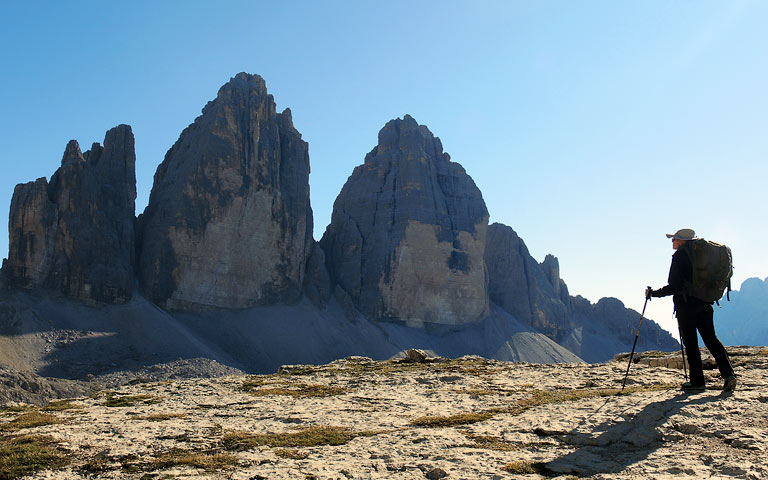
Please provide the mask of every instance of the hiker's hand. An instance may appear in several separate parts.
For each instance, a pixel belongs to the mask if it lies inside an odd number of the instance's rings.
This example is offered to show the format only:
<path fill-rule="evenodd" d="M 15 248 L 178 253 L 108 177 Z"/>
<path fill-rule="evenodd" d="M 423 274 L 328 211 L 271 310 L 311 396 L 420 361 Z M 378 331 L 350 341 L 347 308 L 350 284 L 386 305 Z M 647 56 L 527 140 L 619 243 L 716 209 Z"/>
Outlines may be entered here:
<path fill-rule="evenodd" d="M 645 298 L 650 300 L 652 297 L 652 291 L 651 287 L 647 287 L 645 291 Z"/>

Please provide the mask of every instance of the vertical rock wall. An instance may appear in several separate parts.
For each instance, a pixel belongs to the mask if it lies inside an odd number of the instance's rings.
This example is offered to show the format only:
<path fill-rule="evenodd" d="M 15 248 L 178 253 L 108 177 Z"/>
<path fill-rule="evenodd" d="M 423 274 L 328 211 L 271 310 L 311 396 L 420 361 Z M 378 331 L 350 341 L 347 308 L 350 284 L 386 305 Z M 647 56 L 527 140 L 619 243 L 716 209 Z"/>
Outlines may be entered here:
<path fill-rule="evenodd" d="M 549 254 L 540 265 L 531 255 L 523 241 L 509 226 L 495 223 L 488 227 L 488 240 L 485 252 L 485 259 L 489 272 L 489 293 L 491 301 L 510 313 L 520 320 L 538 329 L 558 341 L 574 327 L 567 286 L 559 277 L 559 267 L 557 259 Z"/>
<path fill-rule="evenodd" d="M 135 202 L 136 194 L 134 138 L 130 126 L 121 125 L 107 131 L 103 147 L 96 142 L 84 155 L 74 139 L 67 146 L 60 167 L 48 183 L 45 178 L 17 186 L 12 199 L 9 223 L 9 257 L 4 268 L 11 284 L 28 290 L 39 287 L 59 290 L 67 296 L 89 302 L 122 303 L 130 299 L 135 286 L 134 266 L 135 256 Z"/>
<path fill-rule="evenodd" d="M 141 240 L 139 270 L 141 282 L 148 298 L 166 309 L 196 311 L 214 307 L 243 308 L 258 305 L 296 302 L 301 295 L 306 263 L 312 244 L 312 214 L 309 198 L 309 148 L 293 125 L 290 109 L 277 114 L 274 100 L 261 77 L 240 73 L 221 88 L 215 100 L 208 103 L 194 123 L 184 130 L 157 170 L 149 204 L 139 221 Z"/>
<path fill-rule="evenodd" d="M 431 323 L 456 325 L 474 321 L 486 315 L 489 309 L 485 266 L 483 260 L 488 213 L 480 191 L 463 168 L 443 152 L 441 141 L 407 114 L 403 119 L 391 120 L 379 133 L 379 144 L 366 156 L 364 164 L 356 167 L 335 202 L 331 221 L 320 243 L 324 251 L 331 276 L 352 298 L 357 308 L 372 318 L 401 320 L 416 325 Z"/>

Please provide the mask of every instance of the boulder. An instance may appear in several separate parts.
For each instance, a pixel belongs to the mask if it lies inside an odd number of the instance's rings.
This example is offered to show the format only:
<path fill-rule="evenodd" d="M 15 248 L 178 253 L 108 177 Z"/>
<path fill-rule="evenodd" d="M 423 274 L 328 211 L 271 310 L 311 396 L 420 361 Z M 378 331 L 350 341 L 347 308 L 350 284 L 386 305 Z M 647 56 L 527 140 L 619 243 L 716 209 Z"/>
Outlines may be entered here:
<path fill-rule="evenodd" d="M 11 284 L 25 289 L 48 288 L 58 290 L 70 297 L 87 302 L 108 303 L 123 303 L 131 298 L 135 284 L 134 268 L 135 250 L 135 202 L 136 194 L 134 138 L 130 126 L 121 125 L 106 132 L 104 146 L 94 142 L 92 149 L 82 154 L 77 141 L 71 140 L 65 149 L 61 166 L 52 177 L 50 183 L 44 178 L 16 186 L 12 200 L 9 223 L 9 257 L 3 268 Z"/>
<path fill-rule="evenodd" d="M 260 305 L 296 302 L 301 297 L 307 259 L 311 251 L 313 223 L 309 197 L 309 163 L 308 146 L 293 125 L 290 109 L 277 114 L 273 97 L 268 94 L 264 80 L 259 76 L 240 73 L 220 88 L 216 99 L 208 103 L 194 123 L 184 130 L 157 170 L 148 206 L 139 219 L 140 237 L 139 275 L 144 292 L 150 300 L 168 310 L 199 311 L 215 308 L 245 308 Z"/>
<path fill-rule="evenodd" d="M 335 202 L 331 222 L 320 241 L 332 279 L 348 293 L 359 310 L 370 318 L 404 321 L 411 325 L 430 323 L 458 325 L 484 318 L 489 308 L 485 265 L 483 261 L 488 213 L 480 191 L 461 165 L 450 160 L 441 143 L 427 128 L 407 115 L 402 119 L 391 120 L 379 131 L 378 144 L 366 157 L 363 164 L 355 168 Z"/>
<path fill-rule="evenodd" d="M 520 320 L 546 334 L 557 342 L 574 327 L 573 323 L 567 286 L 559 276 L 559 264 L 557 258 L 549 254 L 541 265 L 531 256 L 524 242 L 511 227 L 497 223 L 489 225 L 485 255 L 485 261 L 488 267 L 490 301 L 494 303 Z"/>

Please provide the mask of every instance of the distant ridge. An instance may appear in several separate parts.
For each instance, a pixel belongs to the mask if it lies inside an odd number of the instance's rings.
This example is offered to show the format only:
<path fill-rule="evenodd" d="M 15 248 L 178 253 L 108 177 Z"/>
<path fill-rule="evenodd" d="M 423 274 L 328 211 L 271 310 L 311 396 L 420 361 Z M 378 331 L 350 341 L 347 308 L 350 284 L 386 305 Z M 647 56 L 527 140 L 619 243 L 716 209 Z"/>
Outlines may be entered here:
<path fill-rule="evenodd" d="M 740 345 L 763 346 L 768 345 L 768 278 L 762 280 L 754 277 L 744 281 L 739 289 L 730 292 L 730 301 L 723 299 L 720 303 L 722 308 L 717 308 L 714 317 L 718 336 L 725 345 Z"/>

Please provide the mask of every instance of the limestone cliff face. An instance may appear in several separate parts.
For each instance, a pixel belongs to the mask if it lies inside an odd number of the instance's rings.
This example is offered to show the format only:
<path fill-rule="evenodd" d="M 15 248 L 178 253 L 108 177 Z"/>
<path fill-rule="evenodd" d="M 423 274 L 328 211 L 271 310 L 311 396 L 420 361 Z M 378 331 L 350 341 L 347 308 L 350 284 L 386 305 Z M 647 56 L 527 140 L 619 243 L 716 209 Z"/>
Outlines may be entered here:
<path fill-rule="evenodd" d="M 206 105 L 201 115 L 181 135 L 157 170 L 149 204 L 139 221 L 141 240 L 139 271 L 144 291 L 151 300 L 166 309 L 196 311 L 213 307 L 236 308 L 297 301 L 301 294 L 306 262 L 312 246 L 312 214 L 309 198 L 309 164 L 308 147 L 292 124 L 291 112 L 276 113 L 276 105 L 261 76 L 240 73 L 221 88 L 216 99 Z"/>
<path fill-rule="evenodd" d="M 4 267 L 6 277 L 13 286 L 29 289 L 41 287 L 59 290 L 67 296 L 89 302 L 122 303 L 131 298 L 135 283 L 134 269 L 135 247 L 135 205 L 136 191 L 134 138 L 130 126 L 120 125 L 107 132 L 103 147 L 96 142 L 84 155 L 74 139 L 67 146 L 60 166 L 49 182 L 44 178 L 16 186 L 12 200 L 9 224 L 9 257 Z"/>
<path fill-rule="evenodd" d="M 541 265 L 531 256 L 524 242 L 511 227 L 501 224 L 495 223 L 489 226 L 485 257 L 489 275 L 489 290 L 490 300 L 522 321 L 538 329 L 557 341 L 574 327 L 570 308 L 570 298 L 567 287 L 559 276 L 559 266 L 557 258 L 549 254 Z"/>
<path fill-rule="evenodd" d="M 378 145 L 365 157 L 364 164 L 356 167 L 335 202 L 331 221 L 320 243 L 326 255 L 326 260 L 332 279 L 349 294 L 358 309 L 371 318 L 400 320 L 416 325 L 431 323 L 456 325 L 478 320 L 487 314 L 489 308 L 485 265 L 483 261 L 488 215 L 481 193 L 465 170 L 443 151 L 441 141 L 407 114 L 403 119 L 390 120 L 379 133 Z"/>

